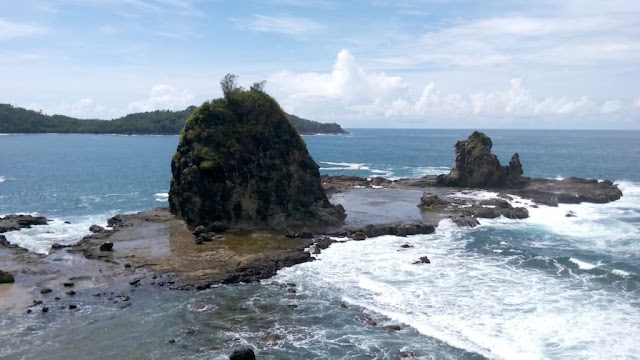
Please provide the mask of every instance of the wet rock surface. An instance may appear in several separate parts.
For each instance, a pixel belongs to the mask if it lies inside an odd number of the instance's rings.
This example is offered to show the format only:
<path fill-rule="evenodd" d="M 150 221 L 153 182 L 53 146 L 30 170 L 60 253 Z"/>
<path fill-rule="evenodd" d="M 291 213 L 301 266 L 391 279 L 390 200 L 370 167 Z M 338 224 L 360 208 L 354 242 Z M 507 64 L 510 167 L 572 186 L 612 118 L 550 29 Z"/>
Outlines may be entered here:
<path fill-rule="evenodd" d="M 10 214 L 0 218 L 0 233 L 6 233 L 4 232 L 19 230 L 23 228 L 29 228 L 35 225 L 47 225 L 48 221 L 45 217 L 41 216 L 37 216 L 16 214 Z"/>

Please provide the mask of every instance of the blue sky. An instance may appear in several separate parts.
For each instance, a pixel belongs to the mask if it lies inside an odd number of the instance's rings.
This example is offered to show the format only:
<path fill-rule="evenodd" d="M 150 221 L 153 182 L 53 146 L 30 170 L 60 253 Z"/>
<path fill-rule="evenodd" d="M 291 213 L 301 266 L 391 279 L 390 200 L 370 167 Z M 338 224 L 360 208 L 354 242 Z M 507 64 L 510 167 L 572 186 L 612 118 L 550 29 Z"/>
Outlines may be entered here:
<path fill-rule="evenodd" d="M 377 0 L 367 1 L 299 0 L 250 1 L 194 0 L 25 0 L 0 2 L 0 102 L 48 112 L 80 117 L 109 119 L 133 112 L 160 109 L 180 109 L 220 96 L 219 81 L 226 73 L 237 73 L 242 86 L 267 79 L 266 91 L 273 95 L 287 111 L 318 121 L 336 121 L 347 127 L 640 129 L 640 0 L 599 1 L 591 0 L 518 1 Z"/>

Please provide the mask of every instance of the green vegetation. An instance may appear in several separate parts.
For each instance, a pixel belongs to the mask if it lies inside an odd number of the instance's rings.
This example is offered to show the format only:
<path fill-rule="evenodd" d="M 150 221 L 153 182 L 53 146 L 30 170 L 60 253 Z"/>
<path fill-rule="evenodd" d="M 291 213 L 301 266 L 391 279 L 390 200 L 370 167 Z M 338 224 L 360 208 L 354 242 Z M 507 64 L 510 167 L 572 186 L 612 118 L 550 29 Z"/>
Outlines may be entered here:
<path fill-rule="evenodd" d="M 39 112 L 16 107 L 6 104 L 0 104 L 0 133 L 81 133 L 104 134 L 157 134 L 168 135 L 181 133 L 185 120 L 194 111 L 195 105 L 181 111 L 157 111 L 131 114 L 111 121 L 97 120 L 83 120 L 60 115 L 45 115 Z"/>
<path fill-rule="evenodd" d="M 131 114 L 110 121 L 100 120 L 85 120 L 59 115 L 45 115 L 40 112 L 25 109 L 7 104 L 0 104 L 0 133 L 80 133 L 103 134 L 146 134 L 175 135 L 181 132 L 187 119 L 197 107 L 191 106 L 181 111 L 173 111 L 165 110 Z M 337 123 L 325 124 L 300 118 L 294 115 L 285 114 L 301 134 L 347 134 Z M 226 89 L 229 93 L 240 89 L 235 83 L 235 77 L 229 77 Z M 265 82 L 253 84 L 250 90 L 262 91 Z"/>

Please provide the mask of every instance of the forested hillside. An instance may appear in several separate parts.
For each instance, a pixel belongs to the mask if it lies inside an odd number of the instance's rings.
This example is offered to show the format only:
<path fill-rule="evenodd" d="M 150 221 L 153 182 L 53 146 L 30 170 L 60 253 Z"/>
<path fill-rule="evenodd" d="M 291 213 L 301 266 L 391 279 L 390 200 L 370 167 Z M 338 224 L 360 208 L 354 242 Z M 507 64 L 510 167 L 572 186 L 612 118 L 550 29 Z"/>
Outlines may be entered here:
<path fill-rule="evenodd" d="M 186 120 L 196 107 L 192 106 L 180 111 L 160 110 L 150 112 L 136 113 L 112 120 L 84 120 L 61 115 L 46 115 L 35 111 L 13 106 L 8 104 L 0 104 L 0 133 L 80 133 L 103 134 L 153 134 L 170 135 L 179 134 L 184 126 Z M 339 125 L 334 123 L 326 124 L 300 118 L 294 115 L 287 114 L 288 119 L 295 125 L 300 134 L 347 134 Z"/>

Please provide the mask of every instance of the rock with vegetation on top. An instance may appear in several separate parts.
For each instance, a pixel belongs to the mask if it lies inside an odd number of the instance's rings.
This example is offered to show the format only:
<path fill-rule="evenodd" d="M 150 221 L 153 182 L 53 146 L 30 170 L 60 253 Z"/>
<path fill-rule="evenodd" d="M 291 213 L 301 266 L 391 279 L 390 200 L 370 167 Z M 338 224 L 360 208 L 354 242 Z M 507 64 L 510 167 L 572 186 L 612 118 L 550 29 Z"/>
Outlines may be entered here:
<path fill-rule="evenodd" d="M 187 222 L 190 227 L 205 226 L 220 222 L 238 227 L 270 227 L 276 229 L 284 229 L 289 226 L 332 224 L 340 223 L 346 216 L 342 208 L 330 204 L 321 184 L 318 166 L 309 154 L 305 144 L 276 101 L 262 90 L 263 83 L 254 84 L 249 91 L 235 86 L 235 75 L 227 75 L 222 82 L 224 97 L 205 103 L 195 110 L 186 123 L 171 165 L 173 174 L 169 194 L 170 211 Z"/>
<path fill-rule="evenodd" d="M 483 133 L 475 131 L 466 140 L 458 141 L 455 145 L 455 163 L 452 169 L 448 175 L 439 175 L 436 182 L 440 185 L 462 187 L 491 187 L 495 188 L 506 187 L 517 187 L 523 184 L 522 176 L 523 172 L 518 153 L 515 153 L 512 157 L 508 166 L 502 166 L 496 156 L 491 153 L 492 145 L 491 139 Z"/>

